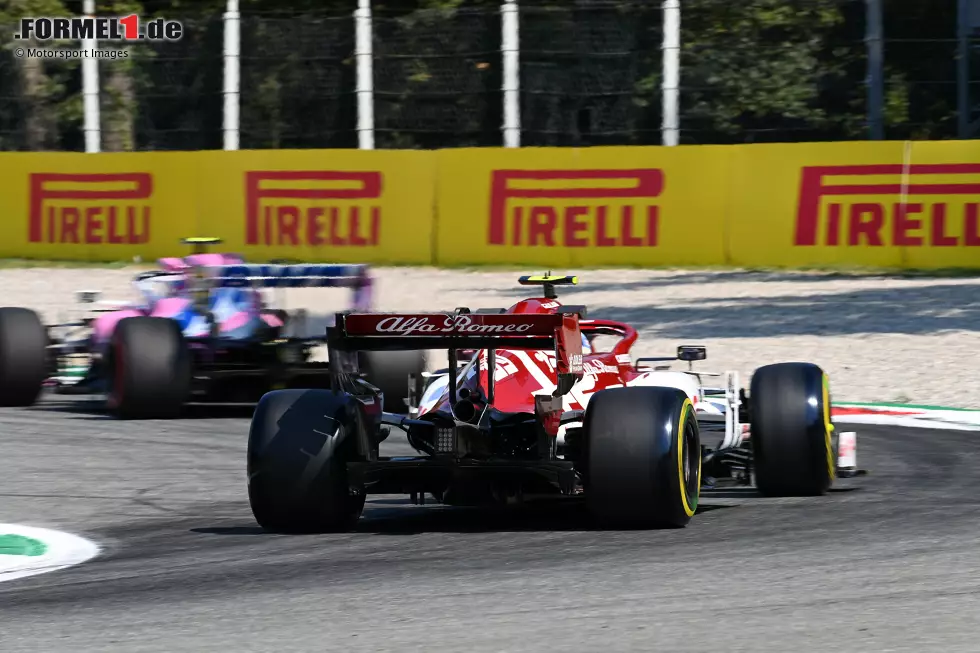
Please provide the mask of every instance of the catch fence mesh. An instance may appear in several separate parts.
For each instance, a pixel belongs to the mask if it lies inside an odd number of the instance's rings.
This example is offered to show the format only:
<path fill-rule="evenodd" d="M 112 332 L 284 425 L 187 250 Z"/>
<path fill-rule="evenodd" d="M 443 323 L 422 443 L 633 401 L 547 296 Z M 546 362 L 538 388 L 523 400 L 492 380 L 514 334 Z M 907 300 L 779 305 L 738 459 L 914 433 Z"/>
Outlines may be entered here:
<path fill-rule="evenodd" d="M 680 142 L 690 144 L 855 140 L 869 139 L 866 4 L 865 0 L 685 0 L 681 3 Z M 521 145 L 532 146 L 641 145 L 661 143 L 663 3 L 637 0 L 524 0 L 519 11 Z M 503 57 L 501 51 L 501 11 L 498 1 L 468 0 L 455 9 L 415 9 L 413 3 L 379 2 L 372 21 L 375 147 L 382 148 L 486 147 L 503 145 Z M 322 11 L 244 11 L 241 20 L 240 148 L 353 148 L 359 146 L 354 1 L 338 12 L 339 0 Z M 98 62 L 103 150 L 196 150 L 223 147 L 223 14 L 185 8 L 180 14 L 166 16 L 184 23 L 184 37 L 177 43 L 142 42 L 129 48 L 131 57 Z M 884 104 L 881 118 L 886 139 L 942 139 L 957 137 L 957 0 L 883 0 Z M 81 61 L 15 57 L 14 24 L 0 25 L 0 150 L 80 150 L 84 147 Z M 976 127 L 980 117 L 980 30 L 974 27 L 970 36 L 968 118 Z"/>

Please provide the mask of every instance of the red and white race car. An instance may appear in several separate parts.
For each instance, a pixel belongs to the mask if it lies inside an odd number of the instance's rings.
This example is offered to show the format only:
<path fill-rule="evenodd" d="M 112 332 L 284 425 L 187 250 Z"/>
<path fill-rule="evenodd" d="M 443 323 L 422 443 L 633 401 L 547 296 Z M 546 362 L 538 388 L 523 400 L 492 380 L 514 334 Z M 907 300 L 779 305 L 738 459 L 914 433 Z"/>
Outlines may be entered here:
<path fill-rule="evenodd" d="M 476 505 L 544 495 L 583 495 L 590 513 L 606 525 L 685 526 L 697 510 L 701 489 L 722 483 L 755 484 L 764 496 L 823 495 L 838 475 L 856 474 L 853 433 L 840 442 L 831 420 L 828 377 L 816 364 L 786 362 L 757 369 L 748 394 L 739 386 L 737 374 L 670 370 L 669 362 L 705 360 L 704 346 L 680 346 L 676 357 L 632 360 L 630 352 L 639 335 L 629 324 L 588 318 L 584 306 L 563 306 L 557 299 L 556 286 L 577 283 L 576 277 L 521 277 L 520 284 L 542 286 L 542 296 L 525 299 L 506 309 L 459 309 L 447 314 L 341 313 L 328 333 L 333 390 L 285 390 L 267 394 L 256 409 L 250 430 L 248 457 L 249 498 L 256 519 L 264 528 L 281 531 L 350 529 L 362 512 L 365 495 L 404 493 L 453 505 Z M 382 413 L 383 394 L 358 374 L 356 351 L 447 349 L 449 367 L 410 381 L 409 416 Z M 383 457 L 378 448 L 393 427 L 402 429 L 419 456 Z M 602 351 L 595 344 L 599 336 L 612 336 L 616 343 Z M 702 382 L 711 377 L 724 379 L 716 388 Z M 839 464 L 838 449 L 846 449 L 846 468 Z"/>

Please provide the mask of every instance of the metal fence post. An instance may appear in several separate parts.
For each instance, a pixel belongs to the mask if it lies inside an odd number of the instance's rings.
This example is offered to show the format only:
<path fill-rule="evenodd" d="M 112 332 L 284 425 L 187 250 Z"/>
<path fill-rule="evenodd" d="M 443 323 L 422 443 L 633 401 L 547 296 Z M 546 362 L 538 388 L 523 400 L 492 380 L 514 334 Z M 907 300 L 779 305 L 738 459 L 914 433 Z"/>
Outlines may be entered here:
<path fill-rule="evenodd" d="M 98 60 L 93 56 L 85 56 L 82 61 L 83 96 L 85 148 L 86 153 L 95 153 L 101 150 L 100 99 Z M 95 0 L 85 0 L 83 7 L 83 13 L 87 16 L 95 16 Z M 82 44 L 84 50 L 94 50 L 97 42 L 93 39 L 85 39 Z"/>
<path fill-rule="evenodd" d="M 871 140 L 880 140 L 884 139 L 883 108 L 884 103 L 883 62 L 882 9 L 881 0 L 866 0 L 866 35 L 865 39 L 867 50 L 867 91 L 869 134 Z"/>
<path fill-rule="evenodd" d="M 663 11 L 662 72 L 662 138 L 664 146 L 676 146 L 679 141 L 679 80 L 680 58 L 680 0 L 664 0 L 662 7 Z"/>
<path fill-rule="evenodd" d="M 223 116 L 224 150 L 238 150 L 240 138 L 240 23 L 239 0 L 227 0 L 226 11 L 224 17 L 224 107 Z"/>
<path fill-rule="evenodd" d="M 969 26 L 969 0 L 958 0 L 957 11 L 957 38 L 958 42 L 957 55 L 957 89 L 958 139 L 969 139 L 970 125 L 970 99 L 969 68 L 970 49 Z"/>
<path fill-rule="evenodd" d="M 519 8 L 517 0 L 506 0 L 501 6 L 501 48 L 503 59 L 503 80 L 504 120 L 503 130 L 504 146 L 510 148 L 520 147 L 521 127 L 520 105 L 519 40 Z"/>
<path fill-rule="evenodd" d="M 357 122 L 359 149 L 374 149 L 374 130 L 375 132 L 373 97 L 374 90 L 373 83 L 373 37 L 371 4 L 370 0 L 359 0 L 358 7 L 355 14 L 356 49 L 355 53 L 357 65 L 356 72 L 356 85 L 358 118 Z"/>

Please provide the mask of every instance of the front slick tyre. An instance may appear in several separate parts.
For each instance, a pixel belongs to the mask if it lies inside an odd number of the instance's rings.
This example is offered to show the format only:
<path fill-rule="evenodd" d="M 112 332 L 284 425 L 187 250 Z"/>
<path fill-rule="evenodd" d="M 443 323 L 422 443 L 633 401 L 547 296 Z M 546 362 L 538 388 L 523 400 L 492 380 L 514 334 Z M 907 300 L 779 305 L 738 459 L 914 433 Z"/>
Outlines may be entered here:
<path fill-rule="evenodd" d="M 360 402 L 343 392 L 290 389 L 266 393 L 257 406 L 250 426 L 247 457 L 248 493 L 252 512 L 259 525 L 267 531 L 285 533 L 341 532 L 351 530 L 360 518 L 366 496 L 350 489 L 346 463 L 356 458 L 356 438 L 366 425 Z"/>
<path fill-rule="evenodd" d="M 836 460 L 831 441 L 833 427 L 831 421 L 828 378 L 819 366 L 808 363 L 780 363 L 759 368 L 753 375 L 750 388 L 751 437 L 756 485 L 761 494 L 768 496 L 815 496 L 824 494 L 832 484 L 835 474 Z"/>
<path fill-rule="evenodd" d="M 632 528 L 681 527 L 687 525 L 697 509 L 701 477 L 701 451 L 698 426 L 691 401 L 682 390 L 663 387 L 612 388 L 595 393 L 589 401 L 585 418 L 586 503 L 590 514 L 603 526 Z"/>

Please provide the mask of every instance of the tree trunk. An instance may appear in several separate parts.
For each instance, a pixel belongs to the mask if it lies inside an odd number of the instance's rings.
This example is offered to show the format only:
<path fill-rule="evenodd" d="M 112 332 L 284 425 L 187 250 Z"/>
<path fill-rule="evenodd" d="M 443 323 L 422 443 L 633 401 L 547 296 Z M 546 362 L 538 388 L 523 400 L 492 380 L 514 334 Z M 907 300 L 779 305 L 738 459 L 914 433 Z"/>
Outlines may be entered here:
<path fill-rule="evenodd" d="M 19 59 L 20 63 L 24 119 L 24 148 L 30 151 L 40 151 L 54 149 L 58 138 L 56 120 L 48 95 L 48 77 L 44 69 L 44 59 L 23 57 Z M 37 47 L 32 40 L 27 47 Z"/>
<path fill-rule="evenodd" d="M 105 77 L 101 92 L 102 133 L 104 151 L 133 151 L 135 144 L 134 128 L 135 92 L 130 61 L 111 61 L 101 67 Z"/>

